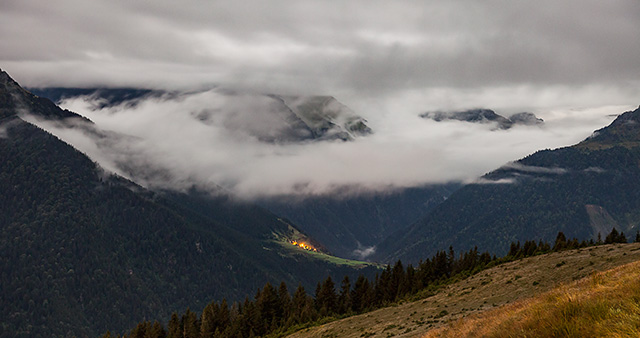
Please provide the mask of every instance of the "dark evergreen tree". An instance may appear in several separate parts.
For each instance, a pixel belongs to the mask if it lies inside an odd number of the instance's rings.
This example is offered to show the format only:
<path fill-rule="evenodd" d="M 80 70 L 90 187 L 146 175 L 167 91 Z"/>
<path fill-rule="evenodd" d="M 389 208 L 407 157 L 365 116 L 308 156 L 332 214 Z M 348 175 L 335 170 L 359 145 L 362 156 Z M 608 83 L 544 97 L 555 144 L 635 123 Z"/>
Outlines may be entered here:
<path fill-rule="evenodd" d="M 567 240 L 565 234 L 562 232 L 558 232 L 555 242 L 554 241 L 553 251 L 559 251 L 565 249 L 567 246 Z"/>
<path fill-rule="evenodd" d="M 213 338 L 216 331 L 216 312 L 217 304 L 213 302 L 206 306 L 203 310 L 201 317 L 200 336 L 203 338 Z"/>
<path fill-rule="evenodd" d="M 154 322 L 150 329 L 145 336 L 145 338 L 166 338 L 166 332 L 163 326 L 160 322 L 156 321 L 154 321 Z"/>
<path fill-rule="evenodd" d="M 609 233 L 605 239 L 605 244 L 620 243 L 626 243 L 627 241 L 626 237 L 623 232 L 619 233 L 615 227 L 614 227 L 610 233 Z"/>
<path fill-rule="evenodd" d="M 364 311 L 369 308 L 372 304 L 371 300 L 372 292 L 371 287 L 368 280 L 361 274 L 357 279 L 353 288 L 351 296 L 352 302 L 352 308 L 354 312 L 359 313 Z"/>
<path fill-rule="evenodd" d="M 342 314 L 351 312 L 352 307 L 351 290 L 351 284 L 348 276 L 345 276 L 341 283 L 341 287 L 340 294 L 338 298 L 338 312 Z"/>
<path fill-rule="evenodd" d="M 319 311 L 320 315 L 324 316 L 335 313 L 337 308 L 337 298 L 335 290 L 335 285 L 333 281 L 329 275 L 317 291 L 315 299 L 316 305 L 316 309 Z"/>
<path fill-rule="evenodd" d="M 188 308 L 182 318 L 183 332 L 183 338 L 199 338 L 200 331 L 200 327 L 198 318 L 196 314 L 189 309 Z"/>
<path fill-rule="evenodd" d="M 284 324 L 291 315 L 292 301 L 286 283 L 282 282 L 281 283 L 278 290 L 279 306 L 282 312 L 280 313 L 282 324 Z"/>
<path fill-rule="evenodd" d="M 177 313 L 173 312 L 170 319 L 167 330 L 167 338 L 182 338 L 183 336 L 183 329 L 181 321 Z"/>

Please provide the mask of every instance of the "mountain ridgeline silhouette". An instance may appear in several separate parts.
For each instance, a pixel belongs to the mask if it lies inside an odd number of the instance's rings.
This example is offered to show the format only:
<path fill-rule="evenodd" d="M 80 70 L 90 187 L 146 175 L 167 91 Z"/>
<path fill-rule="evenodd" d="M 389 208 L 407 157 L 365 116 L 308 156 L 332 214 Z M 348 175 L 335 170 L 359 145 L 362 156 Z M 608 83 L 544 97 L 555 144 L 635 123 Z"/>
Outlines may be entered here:
<path fill-rule="evenodd" d="M 592 136 L 577 145 L 551 150 L 543 150 L 504 166 L 485 175 L 474 184 L 468 184 L 452 194 L 447 200 L 433 209 L 426 217 L 410 226 L 407 230 L 396 232 L 379 245 L 373 258 L 390 263 L 400 258 L 404 262 L 415 262 L 437 251 L 452 246 L 458 251 L 467 250 L 475 246 L 501 254 L 507 243 L 535 238 L 551 241 L 560 230 L 570 237 L 581 239 L 596 238 L 599 233 L 603 236 L 615 227 L 628 234 L 637 232 L 640 224 L 640 125 L 640 108 L 624 113 L 608 126 L 595 132 Z"/>

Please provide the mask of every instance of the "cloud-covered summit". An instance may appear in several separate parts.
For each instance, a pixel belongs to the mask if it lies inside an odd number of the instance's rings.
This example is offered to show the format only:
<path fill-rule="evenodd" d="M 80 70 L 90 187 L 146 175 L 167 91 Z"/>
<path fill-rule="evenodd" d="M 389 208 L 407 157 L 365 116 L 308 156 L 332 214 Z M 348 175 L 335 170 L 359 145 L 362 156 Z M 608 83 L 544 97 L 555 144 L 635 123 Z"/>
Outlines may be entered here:
<path fill-rule="evenodd" d="M 499 129 L 506 130 L 516 125 L 533 126 L 541 126 L 544 122 L 544 120 L 539 118 L 534 114 L 529 112 L 524 112 L 513 114 L 507 118 L 496 113 L 492 110 L 488 109 L 472 109 L 463 111 L 447 112 L 440 111 L 421 113 L 420 117 L 434 120 L 438 122 L 443 121 L 452 120 L 475 123 L 488 123 L 495 124 Z"/>
<path fill-rule="evenodd" d="M 515 128 L 499 133 L 490 133 L 491 126 L 480 124 L 446 124 L 420 118 L 409 111 L 399 114 L 381 114 L 381 107 L 370 106 L 367 110 L 354 112 L 331 97 L 285 98 L 212 89 L 214 90 L 175 93 L 169 96 L 146 96 L 133 104 L 97 106 L 95 97 L 88 96 L 65 100 L 61 105 L 92 120 L 101 131 L 97 133 L 43 121 L 32 121 L 83 151 L 106 168 L 119 173 L 143 185 L 185 190 L 194 185 L 205 187 L 221 187 L 243 198 L 279 195 L 318 195 L 338 193 L 364 193 L 455 181 L 468 181 L 515 158 L 524 156 L 536 150 L 574 143 L 586 137 L 589 133 L 613 119 L 609 114 L 621 109 L 616 107 L 569 111 L 541 111 L 547 123 L 546 128 Z M 329 107 L 328 112 L 343 112 L 348 119 L 375 117 L 366 123 L 374 132 L 345 142 L 340 138 L 297 139 L 284 142 L 265 138 L 267 131 L 286 131 L 285 135 L 298 129 L 282 120 L 280 113 L 270 110 L 281 106 L 281 98 L 292 111 L 304 112 L 307 103 L 314 107 Z"/>

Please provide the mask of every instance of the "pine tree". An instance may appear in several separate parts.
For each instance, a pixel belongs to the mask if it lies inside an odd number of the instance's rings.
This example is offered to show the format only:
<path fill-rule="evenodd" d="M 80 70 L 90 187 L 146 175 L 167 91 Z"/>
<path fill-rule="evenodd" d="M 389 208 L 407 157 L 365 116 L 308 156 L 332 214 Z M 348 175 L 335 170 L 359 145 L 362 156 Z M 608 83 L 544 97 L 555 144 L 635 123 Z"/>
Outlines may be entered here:
<path fill-rule="evenodd" d="M 151 331 L 151 326 L 150 322 L 146 321 L 140 323 L 130 332 L 129 337 L 132 338 L 145 338 L 146 334 Z"/>
<path fill-rule="evenodd" d="M 617 243 L 627 243 L 627 240 L 625 234 L 624 236 L 624 232 L 621 232 L 617 239 Z"/>
<path fill-rule="evenodd" d="M 368 280 L 361 274 L 356 281 L 353 289 L 351 293 L 352 304 L 352 308 L 354 312 L 359 313 L 364 311 L 372 306 L 371 296 L 372 292 L 371 287 Z"/>
<path fill-rule="evenodd" d="M 314 300 L 306 294 L 305 288 L 299 285 L 295 292 L 292 300 L 293 304 L 292 309 L 292 316 L 296 323 L 302 323 L 309 322 L 317 318 L 317 312 L 314 306 Z"/>
<path fill-rule="evenodd" d="M 150 329 L 145 336 L 145 338 L 166 338 L 166 332 L 163 326 L 160 322 L 156 321 L 154 321 L 154 322 Z"/>
<path fill-rule="evenodd" d="M 621 234 L 617 231 L 618 230 L 614 227 L 610 233 L 606 236 L 604 244 L 620 243 L 621 237 Z M 626 238 L 624 238 L 624 242 L 626 242 Z M 623 235 L 622 237 L 624 237 L 624 235 L 622 234 Z"/>
<path fill-rule="evenodd" d="M 635 241 L 633 242 L 637 243 L 640 243 L 640 230 L 636 232 Z"/>
<path fill-rule="evenodd" d="M 279 306 L 281 309 L 281 323 L 284 324 L 290 316 L 292 309 L 292 301 L 287 287 L 284 281 L 280 285 L 278 290 Z"/>
<path fill-rule="evenodd" d="M 226 299 L 223 299 L 221 303 L 217 308 L 217 312 L 215 312 L 216 329 L 223 333 L 231 324 L 231 313 Z"/>
<path fill-rule="evenodd" d="M 335 285 L 330 276 L 329 276 L 316 291 L 316 308 L 320 313 L 321 316 L 326 316 L 335 313 L 337 308 L 337 297 L 335 291 Z"/>
<path fill-rule="evenodd" d="M 559 251 L 565 249 L 567 246 L 567 241 L 566 237 L 563 232 L 558 232 L 553 248 L 553 251 Z"/>
<path fill-rule="evenodd" d="M 351 284 L 348 276 L 345 276 L 341 283 L 341 287 L 340 294 L 338 298 L 338 312 L 341 314 L 349 313 L 352 307 L 351 292 Z"/>
<path fill-rule="evenodd" d="M 215 309 L 216 305 L 213 301 L 204 308 L 201 316 L 200 335 L 203 338 L 213 338 L 216 329 L 215 316 Z"/>
<path fill-rule="evenodd" d="M 183 329 L 179 318 L 177 313 L 173 312 L 170 319 L 168 326 L 167 333 L 167 338 L 182 338 L 183 334 L 182 333 Z"/>
<path fill-rule="evenodd" d="M 197 315 L 188 308 L 182 318 L 183 330 L 183 338 L 199 338 L 200 327 Z"/>

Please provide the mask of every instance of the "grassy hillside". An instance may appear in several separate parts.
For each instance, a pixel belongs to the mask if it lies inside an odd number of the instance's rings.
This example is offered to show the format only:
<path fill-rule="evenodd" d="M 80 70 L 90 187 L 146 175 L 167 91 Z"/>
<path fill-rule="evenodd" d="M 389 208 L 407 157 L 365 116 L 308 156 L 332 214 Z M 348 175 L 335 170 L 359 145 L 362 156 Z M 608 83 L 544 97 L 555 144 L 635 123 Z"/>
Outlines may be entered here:
<path fill-rule="evenodd" d="M 633 262 L 640 261 L 640 243 L 606 245 L 554 253 L 529 258 L 500 265 L 458 282 L 444 287 L 431 296 L 418 301 L 408 302 L 301 331 L 289 337 L 422 337 L 431 330 L 440 328 L 449 323 L 457 323 L 460 319 L 493 309 L 500 309 L 503 305 L 521 301 L 546 293 L 560 285 L 591 277 L 594 272 L 609 270 Z M 504 327 L 509 327 L 508 322 Z M 445 333 L 441 336 L 449 336 Z"/>
<path fill-rule="evenodd" d="M 597 273 L 573 283 L 561 286 L 545 294 L 456 322 L 448 326 L 429 333 L 426 337 L 511 337 L 515 335 L 525 337 L 636 337 L 640 335 L 640 262 L 634 262 L 603 272 Z"/>

